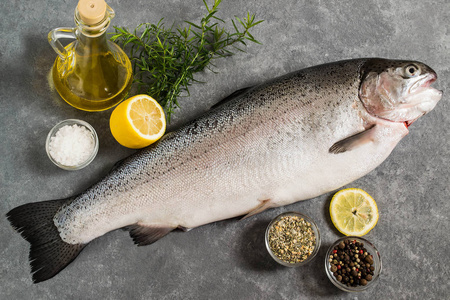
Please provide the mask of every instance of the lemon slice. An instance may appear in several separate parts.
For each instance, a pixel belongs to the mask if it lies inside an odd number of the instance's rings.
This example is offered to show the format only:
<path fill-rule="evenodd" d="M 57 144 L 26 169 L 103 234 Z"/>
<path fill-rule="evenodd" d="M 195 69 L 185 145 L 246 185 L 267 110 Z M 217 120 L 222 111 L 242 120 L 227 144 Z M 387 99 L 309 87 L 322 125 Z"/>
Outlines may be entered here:
<path fill-rule="evenodd" d="M 136 149 L 148 146 L 162 137 L 166 128 L 165 114 L 161 106 L 151 97 L 147 95 L 136 95 L 124 101 L 117 106 L 112 113 L 110 119 L 110 126 L 111 132 L 115 139 L 122 145 L 126 147 Z"/>
<path fill-rule="evenodd" d="M 377 206 L 375 201 L 368 193 L 361 189 L 349 188 L 337 192 L 333 197 L 330 204 L 330 213 L 332 222 L 339 231 L 345 235 L 362 236 L 368 233 L 377 223 L 379 215 Z"/>

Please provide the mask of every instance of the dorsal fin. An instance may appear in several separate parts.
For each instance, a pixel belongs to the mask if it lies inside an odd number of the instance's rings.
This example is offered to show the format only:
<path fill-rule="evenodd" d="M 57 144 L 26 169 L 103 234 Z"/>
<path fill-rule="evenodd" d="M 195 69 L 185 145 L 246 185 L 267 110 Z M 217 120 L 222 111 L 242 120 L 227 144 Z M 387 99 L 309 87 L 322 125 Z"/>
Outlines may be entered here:
<path fill-rule="evenodd" d="M 248 87 L 246 87 L 238 90 L 229 95 L 217 103 L 212 106 L 211 109 L 214 109 L 226 103 L 245 93 L 252 88 L 254 87 L 252 86 Z"/>

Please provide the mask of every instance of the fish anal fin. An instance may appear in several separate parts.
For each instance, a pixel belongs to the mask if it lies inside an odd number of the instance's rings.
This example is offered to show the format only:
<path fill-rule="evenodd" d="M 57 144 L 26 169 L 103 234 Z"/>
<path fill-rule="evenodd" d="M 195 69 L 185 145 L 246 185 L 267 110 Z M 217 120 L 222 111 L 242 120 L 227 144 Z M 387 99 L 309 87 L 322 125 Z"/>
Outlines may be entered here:
<path fill-rule="evenodd" d="M 143 246 L 151 244 L 155 242 L 163 237 L 175 229 L 177 227 L 169 227 L 153 225 L 146 225 L 139 223 L 137 223 L 126 227 L 125 229 L 129 231 L 130 236 L 131 236 L 135 244 L 139 246 Z"/>
<path fill-rule="evenodd" d="M 372 127 L 356 134 L 339 141 L 334 144 L 329 148 L 329 152 L 335 154 L 344 153 L 342 152 L 350 151 L 370 142 L 373 142 L 374 134 L 376 125 L 373 125 Z"/>
<path fill-rule="evenodd" d="M 53 218 L 57 211 L 66 203 L 73 199 L 65 199 L 30 203 L 15 208 L 7 213 L 7 217 L 11 224 L 30 244 L 30 250 L 29 257 L 34 284 L 51 278 L 57 274 L 75 259 L 85 246 L 85 244 L 70 244 L 63 241 L 60 236 L 58 230 L 54 224 Z"/>
<path fill-rule="evenodd" d="M 267 200 L 262 200 L 260 204 L 254 209 L 249 212 L 248 214 L 244 216 L 241 220 L 243 220 L 259 213 L 271 207 L 272 207 L 272 203 L 271 199 L 265 199 Z"/>

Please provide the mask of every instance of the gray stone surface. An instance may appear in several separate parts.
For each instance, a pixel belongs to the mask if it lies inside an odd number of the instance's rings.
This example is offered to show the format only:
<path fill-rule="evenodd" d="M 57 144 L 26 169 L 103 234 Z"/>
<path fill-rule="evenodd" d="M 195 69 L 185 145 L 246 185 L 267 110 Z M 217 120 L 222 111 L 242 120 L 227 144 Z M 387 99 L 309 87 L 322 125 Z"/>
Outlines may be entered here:
<path fill-rule="evenodd" d="M 135 247 L 125 231 L 115 231 L 93 241 L 72 264 L 53 279 L 37 285 L 32 285 L 28 261 L 28 244 L 9 225 L 4 215 L 12 208 L 25 203 L 66 197 L 81 192 L 105 174 L 115 162 L 133 152 L 116 144 L 107 126 L 110 112 L 86 113 L 68 106 L 48 86 L 48 73 L 56 56 L 47 42 L 47 34 L 52 28 L 73 25 L 73 11 L 77 1 L 36 0 L 0 2 L 0 29 L 2 40 L 0 44 L 0 171 L 0 299 L 321 299 L 448 299 L 449 211 L 450 108 L 448 98 L 450 71 L 449 0 L 398 1 L 388 0 L 358 1 L 226 0 L 221 4 L 219 16 L 227 20 L 235 15 L 242 16 L 249 10 L 265 21 L 253 33 L 264 45 L 249 45 L 247 54 L 242 53 L 216 62 L 218 74 L 206 72 L 198 77 L 208 83 L 192 86 L 190 98 L 183 99 L 181 111 L 177 113 L 171 128 L 177 127 L 200 114 L 222 98 L 236 90 L 300 68 L 343 59 L 372 56 L 421 60 L 435 69 L 439 77 L 435 86 L 444 90 L 444 97 L 432 112 L 415 123 L 388 159 L 373 172 L 348 186 L 366 189 L 377 201 L 380 212 L 379 224 L 366 236 L 379 248 L 383 261 L 383 272 L 377 286 L 359 294 L 347 294 L 336 289 L 326 278 L 323 263 L 326 248 L 340 236 L 331 223 L 328 208 L 332 193 L 285 207 L 270 210 L 243 221 L 235 219 L 209 224 L 185 233 L 176 232 L 148 247 Z M 265 250 L 263 240 L 264 230 L 271 218 L 287 210 L 301 211 L 315 219 L 322 233 L 323 243 L 317 258 L 309 265 L 299 268 L 284 268 L 273 262 Z M 59 121 L 68 118 L 78 118 L 90 122 L 100 135 L 100 148 L 98 156 L 91 165 L 81 171 L 69 172 L 56 168 L 46 156 L 44 146 L 46 136 L 51 127 Z M 205 12 L 202 0 L 132 1 L 109 0 L 117 15 L 112 24 L 133 28 L 141 22 L 156 22 L 163 16 L 167 25 L 184 20 L 198 20 Z"/>

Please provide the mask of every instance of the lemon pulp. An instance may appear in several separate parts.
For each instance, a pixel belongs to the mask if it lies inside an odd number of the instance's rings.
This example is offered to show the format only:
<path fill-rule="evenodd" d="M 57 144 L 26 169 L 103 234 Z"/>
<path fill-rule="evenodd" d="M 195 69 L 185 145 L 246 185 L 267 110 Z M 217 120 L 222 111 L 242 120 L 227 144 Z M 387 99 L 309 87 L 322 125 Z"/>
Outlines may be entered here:
<path fill-rule="evenodd" d="M 333 197 L 330 204 L 330 214 L 332 222 L 339 231 L 345 235 L 363 236 L 373 229 L 377 222 L 379 217 L 378 210 L 375 200 L 366 192 L 362 189 L 350 188 L 337 192 Z"/>

